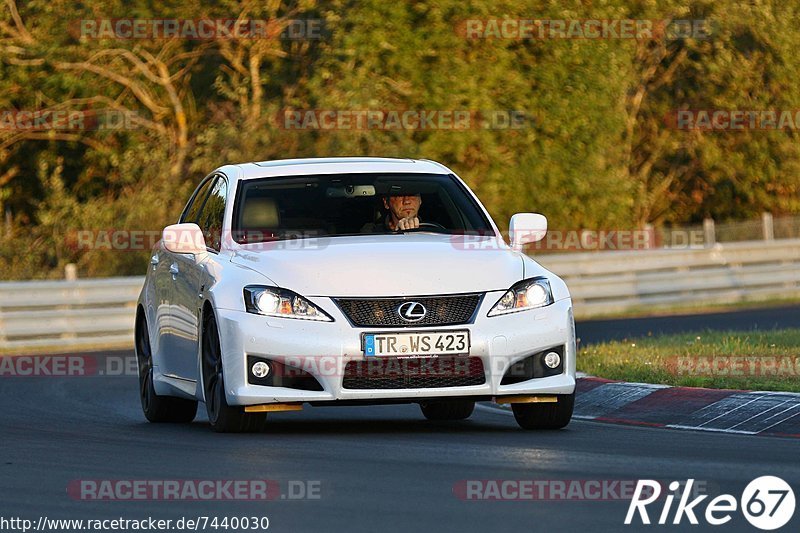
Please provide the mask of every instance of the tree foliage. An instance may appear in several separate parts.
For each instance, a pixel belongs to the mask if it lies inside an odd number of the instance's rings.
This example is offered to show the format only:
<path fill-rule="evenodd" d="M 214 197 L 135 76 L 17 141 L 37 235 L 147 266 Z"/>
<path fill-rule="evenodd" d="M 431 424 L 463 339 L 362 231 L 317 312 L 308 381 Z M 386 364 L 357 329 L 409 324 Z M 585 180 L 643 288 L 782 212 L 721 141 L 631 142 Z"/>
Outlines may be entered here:
<path fill-rule="evenodd" d="M 0 112 L 18 110 L 88 111 L 125 117 L 125 129 L 74 130 L 0 128 L 0 267 L 4 278 L 59 277 L 66 262 L 77 262 L 81 275 L 139 274 L 147 254 L 76 249 L 71 235 L 80 230 L 158 229 L 173 221 L 199 178 L 224 163 L 292 157 L 351 155 L 421 157 L 444 161 L 467 180 L 502 226 L 515 211 L 538 211 L 547 215 L 554 229 L 634 228 L 649 224 L 693 223 L 709 215 L 721 220 L 752 218 L 765 209 L 778 214 L 800 212 L 797 129 L 726 131 L 682 130 L 671 126 L 667 117 L 681 109 L 800 110 L 795 80 L 800 60 L 797 4 L 776 0 L 736 1 L 604 0 L 599 2 L 542 0 L 426 0 L 403 2 L 372 0 L 225 1 L 205 4 L 175 0 L 162 5 L 105 0 L 85 4 L 58 0 L 6 1 L 0 24 Z M 466 19 L 567 19 L 703 20 L 710 30 L 708 38 L 562 39 L 466 38 L 460 29 Z M 294 20 L 322 20 L 322 38 L 288 39 L 276 32 L 263 39 L 114 39 L 80 36 L 80 20 L 149 19 L 261 19 L 285 29 Z M 482 115 L 511 110 L 525 115 L 524 127 L 449 129 L 285 129 L 278 119 L 285 110 L 464 110 Z"/>

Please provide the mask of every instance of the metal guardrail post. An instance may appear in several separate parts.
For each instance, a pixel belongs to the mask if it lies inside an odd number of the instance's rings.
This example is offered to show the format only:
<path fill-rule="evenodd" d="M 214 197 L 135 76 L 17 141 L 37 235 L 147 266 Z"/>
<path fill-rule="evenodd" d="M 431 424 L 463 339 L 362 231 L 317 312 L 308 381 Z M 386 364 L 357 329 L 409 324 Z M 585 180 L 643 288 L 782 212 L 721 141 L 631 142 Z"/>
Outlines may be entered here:
<path fill-rule="evenodd" d="M 643 226 L 643 230 L 645 233 L 645 249 L 654 249 L 657 245 L 657 241 L 655 232 L 654 228 L 652 224 L 646 224 Z"/>
<path fill-rule="evenodd" d="M 70 263 L 65 265 L 65 280 L 70 281 L 77 281 L 77 267 L 74 263 Z"/>
<path fill-rule="evenodd" d="M 762 230 L 763 240 L 770 241 L 774 240 L 774 230 L 773 215 L 768 212 L 764 212 L 761 217 L 762 221 Z"/>
<path fill-rule="evenodd" d="M 706 247 L 712 247 L 716 244 L 715 223 L 712 218 L 705 218 L 703 222 L 704 240 Z"/>

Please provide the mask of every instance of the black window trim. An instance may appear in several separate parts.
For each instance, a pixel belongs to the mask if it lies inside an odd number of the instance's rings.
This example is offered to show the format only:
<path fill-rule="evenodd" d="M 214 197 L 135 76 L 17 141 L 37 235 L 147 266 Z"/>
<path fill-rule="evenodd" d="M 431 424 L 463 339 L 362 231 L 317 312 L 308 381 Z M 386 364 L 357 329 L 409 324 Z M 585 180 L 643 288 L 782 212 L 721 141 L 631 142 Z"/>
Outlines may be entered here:
<path fill-rule="evenodd" d="M 184 223 L 188 210 L 192 207 L 197 196 L 205 184 L 209 181 L 216 179 L 219 173 L 214 172 L 204 178 L 198 185 L 187 203 L 184 208 L 179 218 L 178 223 Z M 199 212 L 203 210 L 207 196 L 203 199 L 203 203 L 200 207 Z M 213 182 L 211 186 L 213 189 Z"/>
<path fill-rule="evenodd" d="M 220 172 L 216 172 L 213 176 L 224 182 L 225 186 L 225 208 L 223 211 L 223 216 L 222 225 L 219 230 L 224 234 L 224 229 L 225 220 L 224 213 L 227 209 L 228 201 L 229 201 L 228 192 L 229 183 L 226 176 Z M 221 234 L 220 241 L 220 250 L 208 246 L 206 242 L 206 248 L 207 252 L 217 255 L 221 252 L 223 237 Z M 216 185 L 216 179 L 209 189 L 209 193 L 206 197 L 200 209 L 201 214 Z"/>

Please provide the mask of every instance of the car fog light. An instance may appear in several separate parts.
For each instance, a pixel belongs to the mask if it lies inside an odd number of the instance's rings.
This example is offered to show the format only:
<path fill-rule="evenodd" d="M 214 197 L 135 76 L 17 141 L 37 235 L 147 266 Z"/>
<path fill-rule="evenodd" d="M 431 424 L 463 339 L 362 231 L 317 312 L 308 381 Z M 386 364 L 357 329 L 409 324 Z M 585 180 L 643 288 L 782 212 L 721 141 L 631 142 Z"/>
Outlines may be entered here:
<path fill-rule="evenodd" d="M 257 378 L 261 379 L 267 377 L 270 371 L 270 367 L 267 363 L 262 361 L 258 361 L 253 364 L 251 368 L 252 375 Z"/>
<path fill-rule="evenodd" d="M 561 358 L 559 354 L 555 352 L 550 352 L 545 355 L 544 360 L 545 365 L 552 369 L 558 367 L 561 362 Z"/>

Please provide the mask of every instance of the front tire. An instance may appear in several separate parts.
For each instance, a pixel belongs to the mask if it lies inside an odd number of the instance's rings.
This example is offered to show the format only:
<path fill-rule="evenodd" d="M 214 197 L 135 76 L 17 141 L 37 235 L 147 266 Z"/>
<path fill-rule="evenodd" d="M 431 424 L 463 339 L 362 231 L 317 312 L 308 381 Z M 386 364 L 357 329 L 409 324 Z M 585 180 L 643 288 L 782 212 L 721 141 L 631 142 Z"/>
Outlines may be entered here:
<path fill-rule="evenodd" d="M 516 403 L 512 404 L 512 410 L 515 418 L 520 427 L 527 430 L 554 429 L 560 429 L 568 425 L 571 419 L 574 407 L 575 393 L 567 395 L 559 395 L 557 403 Z"/>
<path fill-rule="evenodd" d="M 193 421 L 196 415 L 198 405 L 197 401 L 174 397 L 156 395 L 153 380 L 153 359 L 146 320 L 143 315 L 136 321 L 135 348 L 139 370 L 139 390 L 142 409 L 147 421 L 155 423 L 189 423 Z"/>
<path fill-rule="evenodd" d="M 469 418 L 474 410 L 475 402 L 467 400 L 436 400 L 434 401 L 424 402 L 420 403 L 420 407 L 423 414 L 428 420 L 441 421 L 446 421 L 463 420 Z"/>
<path fill-rule="evenodd" d="M 229 406 L 226 399 L 221 350 L 218 329 L 213 313 L 209 312 L 204 324 L 202 347 L 204 397 L 209 421 L 213 430 L 221 433 L 236 432 L 258 432 L 263 430 L 266 419 L 266 413 L 245 413 L 243 406 Z"/>

